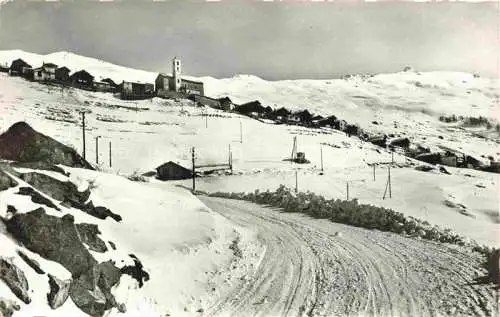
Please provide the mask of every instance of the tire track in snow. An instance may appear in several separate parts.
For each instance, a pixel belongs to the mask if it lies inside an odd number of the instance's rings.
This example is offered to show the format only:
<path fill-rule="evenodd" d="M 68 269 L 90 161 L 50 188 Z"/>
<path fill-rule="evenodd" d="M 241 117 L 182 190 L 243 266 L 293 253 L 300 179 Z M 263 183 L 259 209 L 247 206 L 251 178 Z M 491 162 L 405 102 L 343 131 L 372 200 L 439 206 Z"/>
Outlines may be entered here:
<path fill-rule="evenodd" d="M 395 234 L 364 229 L 312 218 L 299 214 L 282 213 L 276 210 L 241 201 L 204 197 L 199 197 L 207 206 L 238 224 L 258 230 L 258 239 L 266 248 L 260 264 L 247 281 L 238 284 L 205 310 L 204 316 L 403 316 L 433 316 L 442 315 L 465 316 L 495 316 L 495 292 L 487 285 L 471 285 L 474 278 L 485 274 L 479 255 L 458 247 L 403 237 Z"/>

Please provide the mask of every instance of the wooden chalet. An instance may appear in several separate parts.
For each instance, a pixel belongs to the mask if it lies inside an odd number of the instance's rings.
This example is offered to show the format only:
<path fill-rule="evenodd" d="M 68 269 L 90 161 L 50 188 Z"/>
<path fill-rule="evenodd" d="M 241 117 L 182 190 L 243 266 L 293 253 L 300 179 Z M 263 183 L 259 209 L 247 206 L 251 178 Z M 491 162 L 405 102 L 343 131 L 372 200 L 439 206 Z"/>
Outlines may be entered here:
<path fill-rule="evenodd" d="M 31 65 L 21 59 L 17 59 L 13 61 L 12 62 L 9 69 L 9 75 L 14 76 L 20 76 L 22 75 L 22 71 L 24 67 L 29 68 L 31 68 Z"/>
<path fill-rule="evenodd" d="M 93 90 L 94 88 L 93 84 L 94 80 L 94 78 L 91 74 L 84 70 L 80 70 L 71 75 L 69 79 L 72 85 L 77 88 L 88 90 Z"/>
<path fill-rule="evenodd" d="M 60 67 L 55 70 L 55 79 L 56 81 L 61 83 L 65 83 L 69 82 L 70 76 L 69 77 L 70 71 L 70 69 L 64 66 Z"/>
<path fill-rule="evenodd" d="M 266 112 L 266 108 L 262 106 L 260 102 L 256 100 L 235 107 L 235 110 L 240 113 L 243 114 L 250 116 L 259 117 Z"/>
<path fill-rule="evenodd" d="M 59 67 L 55 64 L 51 63 L 42 63 L 44 64 L 40 67 L 33 69 L 33 80 L 38 81 L 54 81 L 55 79 L 55 75 L 56 69 Z"/>

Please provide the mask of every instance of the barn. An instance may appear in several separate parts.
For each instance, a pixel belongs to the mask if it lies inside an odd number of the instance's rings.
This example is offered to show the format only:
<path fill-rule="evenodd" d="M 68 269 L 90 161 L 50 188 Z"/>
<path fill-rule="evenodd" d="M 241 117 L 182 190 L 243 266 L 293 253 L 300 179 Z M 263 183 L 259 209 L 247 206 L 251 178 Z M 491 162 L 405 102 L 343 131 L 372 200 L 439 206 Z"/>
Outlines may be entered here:
<path fill-rule="evenodd" d="M 124 81 L 119 85 L 121 99 L 132 100 L 148 99 L 154 97 L 154 85 L 149 83 L 145 83 L 133 82 Z"/>
<path fill-rule="evenodd" d="M 73 86 L 77 88 L 89 90 L 93 90 L 93 84 L 94 78 L 91 74 L 84 70 L 80 70 L 71 75 L 70 78 L 69 78 Z"/>
<path fill-rule="evenodd" d="M 188 179 L 192 177 L 192 171 L 174 162 L 170 161 L 161 165 L 156 168 L 157 174 L 156 178 L 162 180 L 177 180 Z"/>
<path fill-rule="evenodd" d="M 58 82 L 64 83 L 65 82 L 69 82 L 69 77 L 70 69 L 64 66 L 63 66 L 61 67 L 60 67 L 55 70 L 55 80 Z"/>
<path fill-rule="evenodd" d="M 11 65 L 9 69 L 9 75 L 14 76 L 21 76 L 23 67 L 31 68 L 31 65 L 30 65 L 23 60 L 21 59 L 17 59 L 13 61 L 12 61 Z"/>

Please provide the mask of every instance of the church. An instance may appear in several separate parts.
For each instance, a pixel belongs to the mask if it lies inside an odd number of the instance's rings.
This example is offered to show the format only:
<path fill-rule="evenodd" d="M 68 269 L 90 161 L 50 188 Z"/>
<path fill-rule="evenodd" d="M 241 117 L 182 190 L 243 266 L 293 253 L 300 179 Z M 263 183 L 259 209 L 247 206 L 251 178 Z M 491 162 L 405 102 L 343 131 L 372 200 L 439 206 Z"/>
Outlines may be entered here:
<path fill-rule="evenodd" d="M 175 57 L 172 61 L 172 75 L 168 75 L 163 73 L 159 73 L 155 81 L 155 85 L 156 95 L 159 97 L 173 97 L 182 96 L 197 95 L 204 96 L 204 87 L 202 82 L 195 81 L 182 78 L 182 72 L 181 63 L 180 59 Z"/>

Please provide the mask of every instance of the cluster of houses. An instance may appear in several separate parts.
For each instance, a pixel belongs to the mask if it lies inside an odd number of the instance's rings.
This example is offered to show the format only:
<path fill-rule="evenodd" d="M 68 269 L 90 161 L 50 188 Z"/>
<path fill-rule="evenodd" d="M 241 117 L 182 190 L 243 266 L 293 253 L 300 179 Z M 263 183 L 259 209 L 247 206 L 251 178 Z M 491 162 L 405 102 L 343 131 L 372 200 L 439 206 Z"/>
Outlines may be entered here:
<path fill-rule="evenodd" d="M 310 113 L 307 109 L 293 112 L 283 107 L 276 109 L 263 105 L 257 100 L 238 105 L 234 104 L 229 97 L 215 98 L 205 96 L 203 83 L 183 78 L 182 74 L 181 61 L 175 57 L 172 61 L 172 75 L 158 73 L 154 84 L 150 83 L 123 81 L 118 84 L 108 77 L 97 82 L 92 74 L 83 69 L 72 73 L 69 68 L 51 63 L 44 63 L 39 67 L 34 68 L 22 59 L 13 60 L 9 68 L 0 66 L 0 71 L 8 72 L 12 76 L 21 76 L 27 80 L 73 87 L 86 90 L 102 92 L 119 93 L 120 98 L 130 100 L 147 99 L 155 97 L 166 98 L 188 98 L 200 106 L 206 106 L 226 111 L 233 111 L 260 120 L 269 120 L 277 124 L 299 125 L 314 128 L 326 127 L 345 132 L 349 136 L 356 136 L 363 140 L 379 146 L 428 163 L 459 167 L 463 167 L 485 169 L 494 167 L 492 171 L 500 171 L 500 166 L 492 165 L 486 167 L 478 160 L 470 156 L 448 149 L 438 152 L 431 152 L 430 149 L 416 144 L 412 144 L 408 138 L 396 138 L 390 135 L 373 135 L 352 124 L 333 115 L 326 117 Z"/>
<path fill-rule="evenodd" d="M 171 75 L 160 73 L 155 80 L 155 84 L 151 83 L 124 81 L 117 83 L 109 78 L 98 80 L 86 70 L 79 70 L 72 73 L 70 69 L 64 66 L 59 66 L 53 63 L 44 63 L 39 67 L 34 67 L 21 59 L 14 60 L 9 67 L 0 67 L 0 71 L 7 72 L 12 76 L 19 76 L 31 81 L 57 85 L 68 86 L 91 91 L 115 93 L 119 93 L 121 99 L 132 100 L 148 99 L 155 97 L 170 98 L 194 96 L 195 95 L 204 96 L 204 87 L 202 82 L 195 81 L 182 78 L 181 67 L 181 61 L 175 57 L 172 62 L 173 71 Z"/>

